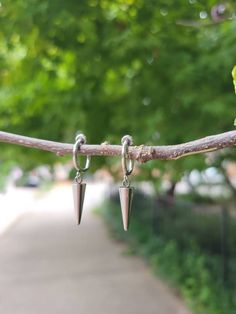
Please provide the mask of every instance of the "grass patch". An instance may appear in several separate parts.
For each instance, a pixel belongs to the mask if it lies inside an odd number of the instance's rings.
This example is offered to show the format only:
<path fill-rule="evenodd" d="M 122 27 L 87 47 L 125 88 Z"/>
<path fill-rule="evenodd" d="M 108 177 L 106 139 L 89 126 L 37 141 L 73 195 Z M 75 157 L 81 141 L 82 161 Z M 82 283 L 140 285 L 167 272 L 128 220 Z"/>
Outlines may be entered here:
<path fill-rule="evenodd" d="M 134 201 L 130 227 L 129 232 L 123 232 L 120 209 L 117 195 L 111 198 L 111 201 L 106 203 L 102 206 L 102 212 L 113 235 L 120 240 L 127 242 L 130 248 L 130 253 L 139 255 L 147 260 L 156 275 L 164 279 L 185 299 L 187 303 L 195 313 L 208 314 L 234 314 L 236 310 L 236 224 L 234 219 L 228 221 L 228 231 L 224 249 L 227 261 L 227 270 L 223 269 L 223 265 L 221 238 L 221 227 L 219 214 L 210 214 L 197 212 L 190 208 L 182 208 L 176 205 L 172 207 L 160 207 L 155 201 L 140 193 L 136 193 L 136 197 Z M 228 274 L 227 278 L 223 275 L 226 270 Z"/>

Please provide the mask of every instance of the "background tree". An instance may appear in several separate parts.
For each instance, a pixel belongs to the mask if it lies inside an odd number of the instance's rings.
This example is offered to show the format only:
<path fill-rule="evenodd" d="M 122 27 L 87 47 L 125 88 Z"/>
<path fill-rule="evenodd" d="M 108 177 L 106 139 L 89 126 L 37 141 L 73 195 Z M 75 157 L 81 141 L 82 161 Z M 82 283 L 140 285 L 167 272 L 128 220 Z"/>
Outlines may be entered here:
<path fill-rule="evenodd" d="M 1 3 L 0 12 L 0 62 L 1 66 L 0 77 L 1 86 L 0 93 L 0 129 L 31 136 L 63 141 L 73 141 L 75 131 L 79 128 L 85 132 L 90 143 L 97 143 L 107 140 L 118 143 L 122 135 L 128 133 L 133 135 L 136 144 L 173 144 L 215 133 L 231 130 L 235 104 L 230 73 L 235 62 L 236 48 L 234 44 L 236 27 L 234 2 L 228 1 L 220 7 L 210 0 L 204 2 L 180 0 L 173 1 L 118 0 L 114 1 L 100 0 L 77 1 L 73 0 L 52 2 L 47 0 L 6 0 Z M 203 157 L 197 156 L 173 162 L 152 162 L 144 166 L 143 175 L 150 178 L 155 167 L 170 174 L 174 183 L 187 171 L 194 168 L 204 169 L 206 165 Z M 4 147 L 0 156 L 2 163 L 13 157 L 23 166 L 31 167 L 38 163 L 53 162 L 56 158 L 48 154 L 11 147 Z M 97 159 L 97 167 L 104 160 Z"/>

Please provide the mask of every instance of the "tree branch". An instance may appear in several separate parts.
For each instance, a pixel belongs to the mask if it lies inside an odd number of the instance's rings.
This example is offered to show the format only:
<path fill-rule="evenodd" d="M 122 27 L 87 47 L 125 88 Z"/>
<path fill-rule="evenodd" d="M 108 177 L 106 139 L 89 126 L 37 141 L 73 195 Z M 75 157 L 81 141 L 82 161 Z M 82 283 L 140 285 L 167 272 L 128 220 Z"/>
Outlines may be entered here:
<path fill-rule="evenodd" d="M 206 137 L 193 141 L 187 142 L 182 144 L 165 146 L 146 146 L 142 145 L 138 146 L 131 146 L 129 149 L 130 158 L 140 162 L 144 162 L 155 159 L 168 160 L 175 160 L 190 155 L 204 153 L 213 151 L 236 145 L 236 131 L 231 131 L 220 134 Z M 59 156 L 72 155 L 73 144 L 63 143 L 56 142 L 33 138 L 0 131 L 0 142 L 10 143 L 52 152 Z M 122 147 L 119 145 L 104 144 L 98 145 L 82 145 L 80 152 L 81 155 L 102 156 L 120 156 Z"/>

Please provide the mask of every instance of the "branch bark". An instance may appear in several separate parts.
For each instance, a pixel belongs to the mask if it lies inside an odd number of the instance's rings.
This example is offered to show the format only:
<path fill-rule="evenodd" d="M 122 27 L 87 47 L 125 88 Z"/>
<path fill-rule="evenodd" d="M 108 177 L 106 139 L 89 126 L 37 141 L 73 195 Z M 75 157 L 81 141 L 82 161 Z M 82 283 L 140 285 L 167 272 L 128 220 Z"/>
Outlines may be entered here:
<path fill-rule="evenodd" d="M 228 147 L 236 146 L 236 130 L 205 137 L 200 139 L 176 145 L 160 146 L 147 146 L 143 145 L 137 146 L 131 146 L 129 150 L 129 157 L 140 162 L 146 162 L 153 159 L 168 160 L 175 160 L 190 155 L 210 152 Z M 34 138 L 19 135 L 0 131 L 0 142 L 4 142 L 38 149 L 54 153 L 59 156 L 72 155 L 73 144 L 56 142 Z M 80 152 L 81 155 L 102 156 L 120 156 L 122 147 L 119 145 L 112 145 L 103 143 L 99 145 L 82 145 Z"/>

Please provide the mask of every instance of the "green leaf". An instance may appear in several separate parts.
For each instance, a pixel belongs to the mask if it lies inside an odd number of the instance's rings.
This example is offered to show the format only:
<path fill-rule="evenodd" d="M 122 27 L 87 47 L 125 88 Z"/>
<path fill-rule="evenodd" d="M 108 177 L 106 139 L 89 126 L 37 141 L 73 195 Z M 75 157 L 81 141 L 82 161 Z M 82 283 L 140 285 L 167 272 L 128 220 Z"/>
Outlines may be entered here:
<path fill-rule="evenodd" d="M 235 90 L 235 94 L 236 92 L 236 67 L 235 65 L 232 71 L 233 81 L 233 82 Z"/>
<path fill-rule="evenodd" d="M 234 126 L 236 126 L 236 117 L 234 121 Z"/>

